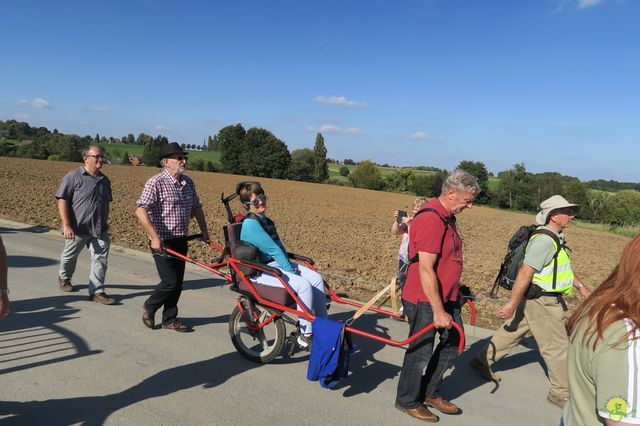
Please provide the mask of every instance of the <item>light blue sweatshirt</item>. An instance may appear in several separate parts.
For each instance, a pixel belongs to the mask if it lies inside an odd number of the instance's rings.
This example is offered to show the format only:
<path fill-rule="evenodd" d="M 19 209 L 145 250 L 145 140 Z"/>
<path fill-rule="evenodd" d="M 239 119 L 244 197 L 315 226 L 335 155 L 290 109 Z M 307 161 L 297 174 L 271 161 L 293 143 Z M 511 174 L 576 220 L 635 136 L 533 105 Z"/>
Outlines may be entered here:
<path fill-rule="evenodd" d="M 260 262 L 267 263 L 274 260 L 282 270 L 288 272 L 295 272 L 295 269 L 289 260 L 285 249 L 282 245 L 278 245 L 263 228 L 257 219 L 246 218 L 242 223 L 240 239 L 257 247 L 260 253 Z"/>

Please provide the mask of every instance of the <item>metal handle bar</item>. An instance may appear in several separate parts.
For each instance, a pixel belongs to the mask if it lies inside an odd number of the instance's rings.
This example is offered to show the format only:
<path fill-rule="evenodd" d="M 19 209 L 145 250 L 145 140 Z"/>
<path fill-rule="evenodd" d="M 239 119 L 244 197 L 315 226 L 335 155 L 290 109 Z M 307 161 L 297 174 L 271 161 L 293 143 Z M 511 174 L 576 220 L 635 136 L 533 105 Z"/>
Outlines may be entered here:
<path fill-rule="evenodd" d="M 393 346 L 403 346 L 409 344 L 414 341 L 419 337 L 431 330 L 435 327 L 435 324 L 431 323 L 410 337 L 402 341 L 397 341 L 347 326 L 345 328 L 346 331 L 372 339 Z M 455 321 L 451 321 L 451 326 L 458 332 L 460 339 L 458 346 L 458 353 L 462 353 L 464 348 L 465 338 L 463 329 Z"/>

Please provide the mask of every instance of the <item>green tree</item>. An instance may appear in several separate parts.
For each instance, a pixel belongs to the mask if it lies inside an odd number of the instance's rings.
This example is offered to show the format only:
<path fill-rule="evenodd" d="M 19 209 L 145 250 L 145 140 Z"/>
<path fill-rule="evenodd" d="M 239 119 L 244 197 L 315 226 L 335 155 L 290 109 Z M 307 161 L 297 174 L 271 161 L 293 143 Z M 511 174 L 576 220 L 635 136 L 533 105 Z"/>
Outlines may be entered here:
<path fill-rule="evenodd" d="M 189 162 L 189 169 L 199 171 L 204 171 L 205 169 L 205 162 L 203 158 L 199 157 L 194 159 Z"/>
<path fill-rule="evenodd" d="M 448 174 L 446 171 L 442 170 L 432 174 L 416 174 L 413 180 L 413 184 L 410 189 L 418 196 L 435 197 L 440 196 L 442 185 Z"/>
<path fill-rule="evenodd" d="M 340 167 L 339 172 L 340 175 L 346 177 L 350 174 L 350 168 L 344 165 Z"/>
<path fill-rule="evenodd" d="M 605 218 L 606 221 L 613 222 L 622 225 L 634 225 L 640 223 L 640 192 L 635 190 L 622 190 L 615 193 L 608 206 Z"/>
<path fill-rule="evenodd" d="M 579 204 L 580 208 L 576 212 L 576 217 L 580 219 L 593 220 L 593 213 L 590 209 L 586 187 L 578 180 L 565 183 L 564 187 L 560 193 L 573 204 Z"/>
<path fill-rule="evenodd" d="M 247 132 L 241 124 L 237 124 L 224 127 L 218 132 L 217 137 L 219 142 L 220 158 L 221 167 L 224 172 L 236 174 L 243 174 L 243 168 L 240 159 L 240 155 L 244 147 L 244 140 Z"/>
<path fill-rule="evenodd" d="M 313 177 L 316 182 L 324 182 L 329 176 L 328 169 L 327 156 L 327 150 L 324 143 L 324 139 L 321 133 L 317 133 L 316 140 L 314 147 L 314 170 Z"/>
<path fill-rule="evenodd" d="M 217 172 L 217 168 L 215 167 L 214 163 L 208 160 L 207 159 L 205 167 L 205 171 L 210 172 Z"/>
<path fill-rule="evenodd" d="M 397 192 L 404 192 L 409 190 L 413 186 L 413 182 L 415 178 L 415 173 L 413 170 L 406 168 L 398 169 L 395 170 L 384 178 L 386 182 L 386 189 L 390 191 Z"/>
<path fill-rule="evenodd" d="M 315 153 L 311 149 L 305 148 L 303 149 L 294 150 L 291 154 L 291 161 L 289 169 L 289 176 L 291 180 L 306 181 L 315 181 Z"/>
<path fill-rule="evenodd" d="M 285 143 L 279 139 L 268 130 L 254 127 L 248 130 L 244 140 L 243 149 L 239 154 L 239 158 L 242 169 L 244 173 L 252 176 L 277 178 L 281 179 L 288 176 L 291 159 L 288 149 Z"/>
<path fill-rule="evenodd" d="M 481 188 L 481 192 L 476 196 L 475 202 L 479 204 L 484 204 L 488 203 L 489 199 L 488 178 L 488 172 L 484 163 L 465 160 L 461 161 L 457 168 L 464 170 L 476 177 L 478 184 Z"/>
<path fill-rule="evenodd" d="M 125 151 L 122 156 L 121 161 L 120 163 L 123 165 L 130 165 L 129 157 L 129 153 L 126 151 Z"/>
<path fill-rule="evenodd" d="M 355 187 L 376 190 L 382 189 L 384 185 L 379 169 L 374 163 L 368 160 L 365 160 L 359 164 L 357 168 L 349 175 L 349 179 Z"/>
<path fill-rule="evenodd" d="M 547 172 L 534 175 L 531 175 L 531 179 L 529 191 L 530 201 L 530 205 L 533 207 L 538 206 L 541 202 L 555 194 L 563 194 L 563 189 L 566 187 L 561 174 L 553 172 Z"/>
<path fill-rule="evenodd" d="M 155 138 L 153 138 L 144 145 L 142 156 L 142 161 L 146 166 L 155 167 L 160 167 L 161 154 L 160 153 L 163 146 L 168 144 L 168 139 L 160 135 Z"/>
<path fill-rule="evenodd" d="M 208 139 L 208 149 L 211 151 L 219 151 L 220 149 L 220 143 L 219 139 L 217 135 L 212 136 L 214 137 L 209 136 Z"/>
<path fill-rule="evenodd" d="M 127 144 L 135 144 L 135 138 L 133 134 L 129 133 L 127 136 L 126 141 Z"/>
<path fill-rule="evenodd" d="M 528 210 L 535 210 L 537 205 L 531 202 L 531 197 L 530 190 L 533 179 L 530 173 L 527 173 L 524 163 L 514 165 L 512 169 L 499 173 L 500 182 L 497 199 L 498 204 L 502 207 L 511 209 Z"/>

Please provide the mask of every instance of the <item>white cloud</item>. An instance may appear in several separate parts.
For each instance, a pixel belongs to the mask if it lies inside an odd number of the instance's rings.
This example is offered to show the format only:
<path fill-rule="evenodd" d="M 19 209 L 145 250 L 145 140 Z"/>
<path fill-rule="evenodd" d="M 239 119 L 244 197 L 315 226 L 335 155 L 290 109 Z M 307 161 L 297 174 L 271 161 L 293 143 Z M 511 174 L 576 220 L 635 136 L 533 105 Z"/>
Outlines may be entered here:
<path fill-rule="evenodd" d="M 86 108 L 86 109 L 91 112 L 103 113 L 110 112 L 110 110 L 108 107 L 98 106 L 90 106 Z"/>
<path fill-rule="evenodd" d="M 50 106 L 49 102 L 42 98 L 36 98 L 32 100 L 24 99 L 19 100 L 17 103 L 21 105 L 31 105 L 32 107 L 40 109 L 41 108 L 47 108 Z"/>
<path fill-rule="evenodd" d="M 416 140 L 426 140 L 429 138 L 428 134 L 424 131 L 421 130 L 414 133 L 410 136 L 411 139 Z"/>
<path fill-rule="evenodd" d="M 345 128 L 336 126 L 332 124 L 324 124 L 317 128 L 310 126 L 306 126 L 306 130 L 310 132 L 317 132 L 331 134 L 339 134 L 360 135 L 365 133 L 359 128 Z"/>
<path fill-rule="evenodd" d="M 581 9 L 592 7 L 602 3 L 604 1 L 602 0 L 578 0 L 578 8 Z"/>
<path fill-rule="evenodd" d="M 155 126 L 155 129 L 159 131 L 171 131 L 172 129 L 168 127 L 159 124 Z"/>
<path fill-rule="evenodd" d="M 366 107 L 367 105 L 365 102 L 350 100 L 343 96 L 332 96 L 328 97 L 322 96 L 317 96 L 315 100 L 319 103 L 323 104 L 336 105 L 348 107 Z"/>

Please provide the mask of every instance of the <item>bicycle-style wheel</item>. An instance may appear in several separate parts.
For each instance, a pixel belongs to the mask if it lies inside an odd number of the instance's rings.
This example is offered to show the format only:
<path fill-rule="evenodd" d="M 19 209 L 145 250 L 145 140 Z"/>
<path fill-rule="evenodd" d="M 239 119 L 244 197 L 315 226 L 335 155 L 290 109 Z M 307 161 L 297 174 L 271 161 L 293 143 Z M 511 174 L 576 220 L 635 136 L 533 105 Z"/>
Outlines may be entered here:
<path fill-rule="evenodd" d="M 277 357 L 281 352 L 285 343 L 286 337 L 286 331 L 284 321 L 281 316 L 277 316 L 273 321 L 252 334 L 251 329 L 247 324 L 244 316 L 236 305 L 230 317 L 229 324 L 229 331 L 232 342 L 237 351 L 246 358 L 254 362 L 261 363 L 268 363 Z M 242 302 L 245 309 L 245 315 L 252 315 L 251 310 L 252 308 L 257 316 L 257 322 L 264 322 L 272 313 L 266 308 L 262 306 L 247 303 L 243 300 Z"/>

